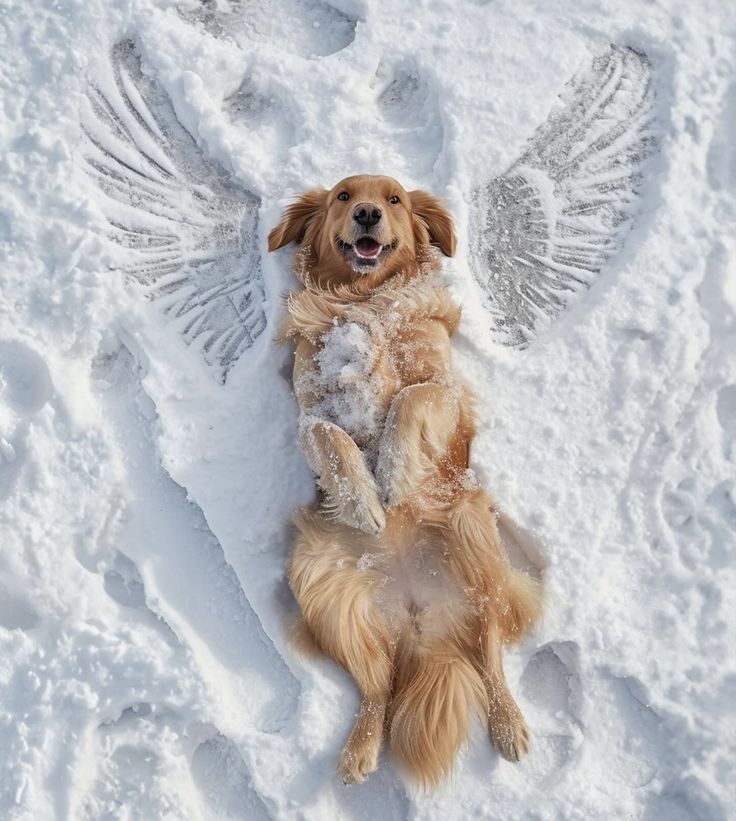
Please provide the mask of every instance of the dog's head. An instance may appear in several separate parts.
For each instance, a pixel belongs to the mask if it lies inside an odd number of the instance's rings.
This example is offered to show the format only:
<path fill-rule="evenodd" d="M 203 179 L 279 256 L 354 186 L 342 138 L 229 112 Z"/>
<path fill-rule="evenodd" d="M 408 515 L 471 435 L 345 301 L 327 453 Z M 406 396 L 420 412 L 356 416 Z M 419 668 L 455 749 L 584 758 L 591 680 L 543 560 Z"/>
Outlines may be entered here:
<path fill-rule="evenodd" d="M 305 251 L 296 266 L 297 275 L 321 287 L 340 285 L 357 285 L 361 291 L 372 289 L 397 273 L 411 275 L 431 258 L 431 246 L 437 246 L 447 257 L 454 254 L 456 242 L 452 218 L 436 198 L 422 191 L 407 192 L 395 179 L 382 176 L 359 175 L 345 178 L 330 190 L 314 189 L 302 195 L 286 209 L 280 222 L 268 235 L 268 248 L 273 251 L 291 242 L 299 243 Z"/>

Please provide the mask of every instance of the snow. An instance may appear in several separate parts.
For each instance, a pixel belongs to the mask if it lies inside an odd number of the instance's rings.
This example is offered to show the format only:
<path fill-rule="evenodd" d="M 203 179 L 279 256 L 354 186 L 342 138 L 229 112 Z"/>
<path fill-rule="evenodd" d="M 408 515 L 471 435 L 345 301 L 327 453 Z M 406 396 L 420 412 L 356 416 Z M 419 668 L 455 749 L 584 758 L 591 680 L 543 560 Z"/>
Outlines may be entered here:
<path fill-rule="evenodd" d="M 315 356 L 317 367 L 309 388 L 318 396 L 324 397 L 312 411 L 315 416 L 336 423 L 351 436 L 370 437 L 374 440 L 380 436 L 385 417 L 377 401 L 378 388 L 372 383 L 371 376 L 378 354 L 378 349 L 370 334 L 370 330 L 355 322 L 346 321 L 327 331 L 320 339 L 321 348 Z"/>
<path fill-rule="evenodd" d="M 725 819 L 733 817 L 732 763 L 736 754 L 734 624 L 736 577 L 736 157 L 735 12 L 729 3 L 627 0 L 452 2 L 448 0 L 276 0 L 266 3 L 41 0 L 31 4 L 10 1 L 0 31 L 0 191 L 0 527 L 0 817 L 11 819 L 365 819 Z M 287 625 L 295 607 L 285 582 L 290 511 L 313 499 L 313 479 L 297 447 L 297 410 L 290 386 L 291 352 L 273 342 L 292 280 L 289 249 L 268 256 L 264 237 L 292 194 L 360 172 L 386 173 L 441 196 L 456 217 L 460 246 L 444 277 L 464 307 L 455 360 L 479 396 L 480 432 L 473 449 L 473 470 L 503 506 L 506 536 L 546 571 L 545 621 L 525 644 L 506 654 L 507 675 L 532 731 L 532 751 L 521 765 L 501 761 L 478 726 L 450 781 L 434 793 L 420 793 L 384 760 L 364 785 L 344 787 L 334 767 L 359 705 L 352 681 L 330 663 L 299 660 L 287 644 Z M 526 349 L 499 346 L 469 264 L 474 190 L 511 168 L 571 77 L 612 42 L 646 52 L 655 82 L 659 147 L 641 187 L 639 211 L 623 246 L 584 292 Z M 202 216 L 181 247 L 203 255 L 216 241 L 204 232 L 216 165 L 224 171 L 219 203 L 236 202 L 239 190 L 257 198 L 226 213 L 226 225 L 241 225 L 244 254 L 255 206 L 266 323 L 235 358 L 207 352 L 202 336 L 161 299 L 145 299 L 162 281 L 144 283 L 139 263 L 112 242 L 107 218 L 150 206 L 107 196 L 89 169 L 90 87 L 114 94 L 111 48 L 134 40 L 146 75 L 156 82 L 212 167 L 198 182 L 196 152 L 188 147 L 178 202 Z"/>

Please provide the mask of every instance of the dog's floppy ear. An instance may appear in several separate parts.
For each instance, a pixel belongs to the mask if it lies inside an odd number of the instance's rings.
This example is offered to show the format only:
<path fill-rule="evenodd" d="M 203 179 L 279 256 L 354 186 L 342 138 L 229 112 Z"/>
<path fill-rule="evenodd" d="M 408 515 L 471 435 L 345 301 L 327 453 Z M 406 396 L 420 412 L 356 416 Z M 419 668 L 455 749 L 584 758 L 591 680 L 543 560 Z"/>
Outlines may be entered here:
<path fill-rule="evenodd" d="M 325 204 L 328 192 L 324 189 L 313 189 L 301 195 L 294 203 L 286 208 L 279 223 L 268 235 L 268 251 L 274 251 L 292 242 L 301 242 L 309 225 L 319 213 Z"/>
<path fill-rule="evenodd" d="M 456 239 L 452 217 L 437 198 L 425 192 L 417 190 L 409 192 L 415 224 L 419 223 L 421 240 L 438 246 L 444 255 L 449 257 L 454 255 L 456 247 Z"/>

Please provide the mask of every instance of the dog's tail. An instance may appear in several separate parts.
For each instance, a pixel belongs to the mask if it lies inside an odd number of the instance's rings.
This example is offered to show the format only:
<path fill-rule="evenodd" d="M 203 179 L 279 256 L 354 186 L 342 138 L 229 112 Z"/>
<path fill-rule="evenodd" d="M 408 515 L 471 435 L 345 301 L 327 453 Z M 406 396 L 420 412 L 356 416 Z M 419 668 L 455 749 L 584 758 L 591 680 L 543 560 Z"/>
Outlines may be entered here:
<path fill-rule="evenodd" d="M 392 753 L 413 777 L 426 787 L 435 785 L 450 772 L 455 755 L 468 736 L 470 717 L 474 712 L 487 716 L 488 705 L 485 688 L 478 672 L 463 655 L 461 649 L 444 645 L 440 651 L 406 643 L 397 653 L 395 689 L 388 716 L 390 725 L 389 738 Z"/>

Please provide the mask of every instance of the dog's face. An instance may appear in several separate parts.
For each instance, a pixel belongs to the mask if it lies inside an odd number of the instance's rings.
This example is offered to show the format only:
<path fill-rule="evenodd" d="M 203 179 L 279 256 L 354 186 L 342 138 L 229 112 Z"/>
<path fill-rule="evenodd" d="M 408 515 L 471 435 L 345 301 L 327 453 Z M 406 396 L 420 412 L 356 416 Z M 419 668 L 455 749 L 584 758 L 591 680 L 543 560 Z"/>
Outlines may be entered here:
<path fill-rule="evenodd" d="M 399 271 L 410 271 L 430 245 L 437 245 L 448 257 L 454 253 L 455 243 L 452 219 L 437 199 L 421 191 L 408 192 L 395 180 L 389 177 L 361 175 L 345 178 L 329 191 L 318 189 L 307 192 L 286 210 L 280 223 L 269 235 L 269 250 L 273 251 L 292 241 L 303 244 L 310 251 L 309 271 L 313 280 L 347 284 L 366 279 L 372 284 L 378 284 Z"/>
<path fill-rule="evenodd" d="M 411 201 L 407 192 L 394 180 L 387 177 L 351 177 L 342 181 L 328 193 L 322 235 L 328 240 L 333 238 L 335 246 L 349 267 L 358 275 L 369 273 L 381 267 L 396 250 L 408 248 L 414 250 L 414 238 L 411 219 Z"/>

